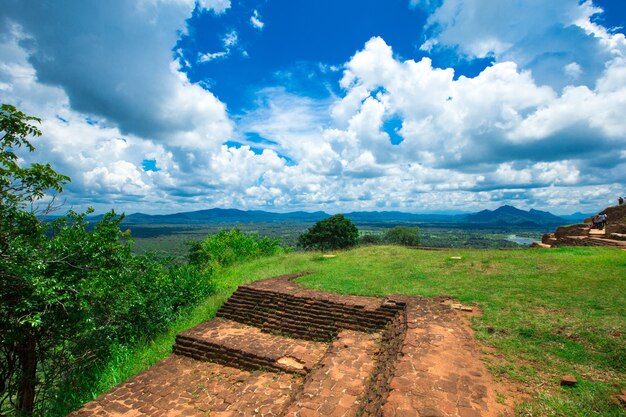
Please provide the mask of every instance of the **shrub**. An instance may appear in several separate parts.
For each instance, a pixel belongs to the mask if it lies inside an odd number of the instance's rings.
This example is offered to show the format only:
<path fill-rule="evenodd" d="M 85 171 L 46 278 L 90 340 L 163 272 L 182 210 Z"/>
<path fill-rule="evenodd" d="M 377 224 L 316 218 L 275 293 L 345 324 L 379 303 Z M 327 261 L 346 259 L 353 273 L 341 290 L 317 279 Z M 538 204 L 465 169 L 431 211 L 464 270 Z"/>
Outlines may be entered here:
<path fill-rule="evenodd" d="M 384 232 L 384 241 L 387 243 L 408 246 L 419 246 L 419 229 L 416 227 L 397 226 Z"/>
<path fill-rule="evenodd" d="M 234 264 L 234 263 L 265 256 L 271 256 L 282 252 L 286 249 L 281 246 L 280 240 L 267 237 L 260 237 L 255 233 L 246 234 L 237 228 L 229 230 L 220 230 L 217 234 L 209 235 L 204 241 L 191 243 L 189 254 L 189 262 L 193 265 L 210 271 Z"/>
<path fill-rule="evenodd" d="M 43 416 L 58 387 L 69 386 L 109 356 L 112 346 L 130 344 L 140 339 L 146 339 L 163 330 L 176 318 L 181 310 L 214 291 L 214 285 L 209 275 L 191 266 L 166 267 L 165 263 L 149 257 L 133 255 L 131 239 L 118 228 L 123 217 L 111 212 L 90 228 L 85 214 L 71 213 L 56 220 L 49 226 L 41 222 L 27 235 L 15 235 L 5 249 L 6 259 L 2 263 L 3 277 L 11 278 L 0 285 L 0 318 L 3 337 L 0 341 L 0 369 L 11 371 L 2 373 L 2 385 L 6 387 L 0 396 L 0 406 L 4 405 L 2 412 L 12 416 L 14 410 L 6 406 L 17 401 L 16 409 L 22 411 L 26 394 L 35 392 L 37 401 L 29 404 L 30 411 Z M 29 376 L 19 372 L 25 364 L 30 366 Z M 29 385 L 24 384 L 25 376 L 29 381 Z"/>
<path fill-rule="evenodd" d="M 323 251 L 346 248 L 354 246 L 358 243 L 358 230 L 351 220 L 345 217 L 342 214 L 338 214 L 319 221 L 298 238 L 299 245 L 305 250 L 314 249 Z"/>
<path fill-rule="evenodd" d="M 378 234 L 364 234 L 359 237 L 359 244 L 364 245 L 375 245 L 379 244 L 383 242 L 383 236 L 382 236 Z"/>

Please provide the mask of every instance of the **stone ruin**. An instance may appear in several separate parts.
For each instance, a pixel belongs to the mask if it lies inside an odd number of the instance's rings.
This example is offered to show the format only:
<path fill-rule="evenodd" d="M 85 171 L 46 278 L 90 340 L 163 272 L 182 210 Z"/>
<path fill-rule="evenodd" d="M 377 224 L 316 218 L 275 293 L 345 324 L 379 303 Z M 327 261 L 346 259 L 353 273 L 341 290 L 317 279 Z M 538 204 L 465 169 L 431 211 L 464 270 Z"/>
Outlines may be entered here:
<path fill-rule="evenodd" d="M 384 298 L 351 296 L 306 289 L 292 281 L 303 273 L 266 279 L 240 286 L 218 311 L 216 317 L 178 335 L 171 355 L 74 412 L 71 417 L 102 416 L 230 416 L 340 416 L 345 417 L 368 416 L 456 416 L 467 417 L 508 415 L 510 408 L 497 400 L 492 377 L 483 364 L 473 336 L 460 313 L 452 308 L 447 298 L 389 296 Z"/>
<path fill-rule="evenodd" d="M 591 229 L 592 218 L 585 219 L 584 223 L 566 226 L 562 226 L 556 229 L 554 233 L 544 234 L 540 243 L 536 242 L 533 246 L 547 248 L 565 246 L 593 246 L 614 247 L 626 250 L 626 203 L 625 205 L 609 207 L 598 213 L 607 215 L 608 225 L 603 230 Z"/>

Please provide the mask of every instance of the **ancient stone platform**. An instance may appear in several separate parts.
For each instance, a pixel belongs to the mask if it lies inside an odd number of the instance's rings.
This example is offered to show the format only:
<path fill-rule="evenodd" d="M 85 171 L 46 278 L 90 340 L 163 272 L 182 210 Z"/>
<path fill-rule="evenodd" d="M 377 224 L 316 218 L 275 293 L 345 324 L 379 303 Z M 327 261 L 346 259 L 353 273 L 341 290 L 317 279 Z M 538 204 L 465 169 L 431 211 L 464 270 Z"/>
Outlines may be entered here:
<path fill-rule="evenodd" d="M 565 246 L 589 246 L 614 248 L 626 250 L 626 205 L 608 207 L 599 213 L 608 215 L 608 224 L 602 230 L 596 229 L 591 227 L 592 218 L 585 219 L 585 223 L 558 227 L 554 233 L 544 234 L 541 242 L 534 242 L 532 246 L 546 248 Z"/>
<path fill-rule="evenodd" d="M 483 364 L 473 336 L 460 312 L 451 309 L 445 298 L 390 296 L 383 298 L 347 296 L 306 289 L 295 283 L 296 274 L 272 278 L 241 286 L 218 311 L 217 317 L 179 334 L 170 356 L 72 413 L 71 417 L 96 416 L 182 416 L 280 416 L 301 417 L 312 416 L 459 417 L 512 415 L 512 409 L 501 402 L 504 396 Z"/>

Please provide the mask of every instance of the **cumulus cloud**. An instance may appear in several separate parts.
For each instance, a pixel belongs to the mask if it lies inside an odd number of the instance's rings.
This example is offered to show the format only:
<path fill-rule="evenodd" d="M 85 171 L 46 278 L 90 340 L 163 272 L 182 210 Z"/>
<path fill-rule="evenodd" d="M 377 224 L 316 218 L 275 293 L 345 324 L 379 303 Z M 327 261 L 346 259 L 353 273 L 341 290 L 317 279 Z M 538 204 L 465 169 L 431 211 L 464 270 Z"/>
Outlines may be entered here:
<path fill-rule="evenodd" d="M 323 99 L 302 96 L 279 86 L 262 86 L 256 93 L 257 105 L 236 116 L 228 116 L 226 105 L 205 88 L 191 82 L 182 70 L 172 50 L 194 8 L 225 14 L 231 3 L 225 0 L 149 0 L 107 3 L 68 1 L 62 8 L 51 2 L 8 0 L 0 25 L 0 91 L 4 100 L 44 119 L 41 158 L 73 178 L 66 197 L 71 205 L 164 212 L 211 207 L 348 210 L 394 209 L 417 211 L 494 208 L 503 203 L 565 211 L 595 210 L 600 202 L 623 192 L 623 173 L 626 168 L 626 122 L 620 110 L 626 108 L 626 48 L 623 35 L 612 33 L 590 19 L 599 10 L 589 2 L 535 2 L 531 12 L 517 3 L 505 6 L 478 0 L 413 0 L 413 4 L 431 11 L 425 49 L 452 48 L 467 58 L 491 56 L 495 62 L 474 77 L 459 75 L 451 68 L 438 68 L 428 56 L 419 60 L 399 58 L 383 38 L 373 37 L 342 66 L 327 67 L 330 74 L 342 70 L 339 95 Z M 240 47 L 237 29 L 222 33 L 222 50 L 198 55 L 199 62 L 225 58 Z M 256 9 L 248 22 L 246 13 L 242 23 L 264 28 Z M 145 160 L 156 161 L 157 171 L 143 169 Z M 504 21 L 519 22 L 509 28 Z"/>
<path fill-rule="evenodd" d="M 613 58 L 592 89 L 585 86 L 569 86 L 560 93 L 535 81 L 532 70 L 524 70 L 511 61 L 494 64 L 473 78 L 462 76 L 455 78 L 453 69 L 434 68 L 429 58 L 418 61 L 396 59 L 390 46 L 380 38 L 373 38 L 347 62 L 341 83 L 346 94 L 331 107 L 331 115 L 337 127 L 325 131 L 324 136 L 341 158 L 343 167 L 363 165 L 363 159 L 382 164 L 388 168 L 367 171 L 373 177 L 399 178 L 395 171 L 409 169 L 418 173 L 411 182 L 420 190 L 445 189 L 459 191 L 521 186 L 527 189 L 558 186 L 573 186 L 581 183 L 601 181 L 597 173 L 588 162 L 607 153 L 618 155 L 625 146 L 626 127 L 618 109 L 624 108 L 626 80 L 622 73 L 626 68 L 622 59 Z M 399 133 L 404 139 L 399 145 L 392 145 L 388 134 L 384 129 L 385 120 L 398 116 L 402 121 Z M 622 164 L 618 157 L 611 162 L 603 161 L 607 168 Z M 439 174 L 444 178 L 438 183 Z"/>
<path fill-rule="evenodd" d="M 426 28 L 429 35 L 422 46 L 422 50 L 431 51 L 440 48 L 452 48 L 470 59 L 492 57 L 497 61 L 514 61 L 522 68 L 532 70 L 537 83 L 549 85 L 556 89 L 560 89 L 573 82 L 591 87 L 603 71 L 605 62 L 618 55 L 624 55 L 624 35 L 620 33 L 613 34 L 591 20 L 595 14 L 602 13 L 602 9 L 594 6 L 591 0 L 580 2 L 576 0 L 556 0 L 548 2 L 533 0 L 521 2 L 497 2 L 481 0 L 444 0 L 440 2 L 414 1 L 413 4 L 431 11 Z M 576 77 L 563 77 L 563 69 L 569 65 L 570 71 L 575 70 Z"/>
<path fill-rule="evenodd" d="M 107 2 L 106 6 L 98 2 L 65 0 L 62 5 L 55 2 L 10 0 L 4 4 L 5 28 L 12 27 L 13 34 L 18 35 L 19 46 L 24 49 L 40 83 L 61 88 L 68 96 L 72 109 L 104 118 L 117 125 L 123 134 L 133 134 L 182 147 L 195 148 L 217 147 L 232 133 L 232 124 L 226 112 L 226 106 L 210 92 L 190 83 L 173 60 L 171 49 L 184 25 L 194 3 L 181 1 Z M 227 2 L 207 2 L 202 5 L 226 8 Z"/>
<path fill-rule="evenodd" d="M 170 51 L 177 37 L 176 31 L 184 29 L 185 21 L 194 7 L 214 7 L 215 12 L 224 12 L 230 3 L 222 1 L 205 1 L 196 6 L 194 1 L 145 1 L 134 3 L 120 2 L 100 8 L 75 2 L 62 8 L 38 2 L 9 2 L 0 22 L 0 87 L 3 101 L 15 104 L 24 111 L 42 118 L 43 138 L 35 142 L 39 152 L 26 158 L 51 162 L 56 169 L 73 178 L 64 195 L 69 205 L 83 208 L 92 205 L 103 209 L 116 208 L 149 211 L 169 211 L 176 207 L 193 207 L 197 204 L 216 205 L 220 202 L 228 207 L 233 191 L 224 182 L 233 178 L 225 175 L 236 167 L 240 170 L 232 175 L 247 175 L 243 182 L 254 183 L 262 173 L 280 166 L 280 158 L 268 151 L 260 155 L 235 149 L 224 149 L 222 144 L 232 136 L 233 128 L 225 107 L 212 93 L 189 81 Z M 224 35 L 224 44 L 231 47 L 237 43 L 236 31 Z M 144 160 L 155 160 L 159 171 L 143 170 Z M 239 156 L 226 159 L 229 152 Z M 228 170 L 220 160 L 232 165 Z"/>

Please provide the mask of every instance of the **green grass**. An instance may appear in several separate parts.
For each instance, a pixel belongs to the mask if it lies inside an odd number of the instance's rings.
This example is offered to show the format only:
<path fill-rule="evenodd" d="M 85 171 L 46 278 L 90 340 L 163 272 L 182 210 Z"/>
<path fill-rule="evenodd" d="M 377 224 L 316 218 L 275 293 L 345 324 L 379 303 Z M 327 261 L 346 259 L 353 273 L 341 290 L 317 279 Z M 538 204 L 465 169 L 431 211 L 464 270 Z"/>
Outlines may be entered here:
<path fill-rule="evenodd" d="M 524 403 L 518 404 L 515 412 L 520 416 L 626 416 L 626 410 L 613 403 L 611 397 L 626 386 L 626 252 L 612 249 L 588 248 L 564 248 L 548 250 L 471 250 L 421 251 L 389 246 L 372 246 L 339 253 L 336 258 L 322 258 L 319 253 L 297 253 L 256 260 L 223 270 L 219 275 L 220 290 L 176 323 L 171 330 L 152 341 L 122 352 L 103 370 L 94 389 L 94 395 L 106 390 L 169 354 L 176 333 L 210 318 L 238 285 L 266 277 L 307 270 L 316 272 L 297 280 L 308 287 L 349 294 L 381 296 L 395 293 L 427 296 L 450 295 L 463 303 L 478 306 L 484 313 L 472 321 L 476 336 L 485 347 L 485 359 L 494 376 L 514 382 L 529 394 Z M 559 376 L 571 373 L 581 381 L 576 388 L 559 387 Z M 451 256 L 461 256 L 462 260 L 453 260 Z"/>

